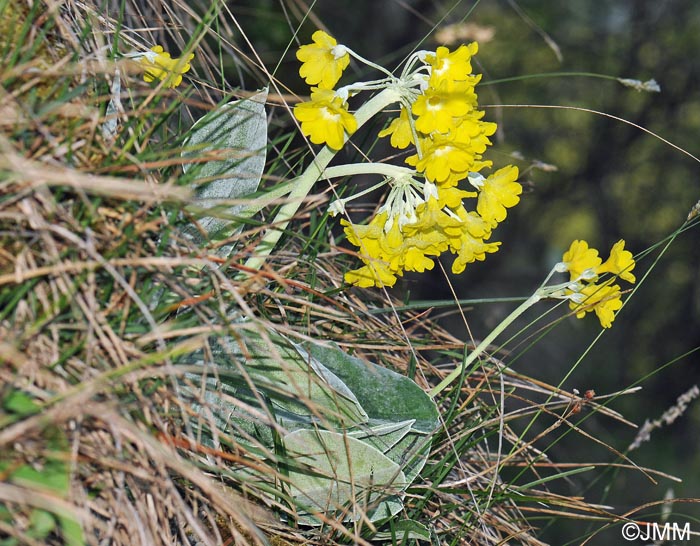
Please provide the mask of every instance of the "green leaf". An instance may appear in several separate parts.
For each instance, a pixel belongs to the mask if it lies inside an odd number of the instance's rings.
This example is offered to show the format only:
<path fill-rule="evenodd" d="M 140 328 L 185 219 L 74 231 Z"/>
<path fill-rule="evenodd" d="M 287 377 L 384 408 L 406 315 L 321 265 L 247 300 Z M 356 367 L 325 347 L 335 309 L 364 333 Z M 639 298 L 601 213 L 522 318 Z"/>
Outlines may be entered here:
<path fill-rule="evenodd" d="M 86 542 L 82 527 L 78 520 L 71 515 L 65 514 L 60 514 L 58 517 L 63 537 L 66 545 L 69 546 L 85 546 Z"/>
<path fill-rule="evenodd" d="M 393 423 L 409 420 L 415 420 L 413 430 L 432 434 L 439 424 L 439 415 L 436 405 L 426 392 L 410 379 L 395 372 L 362 359 L 349 355 L 336 346 L 305 342 L 302 348 L 342 380 L 354 394 L 371 419 Z"/>
<path fill-rule="evenodd" d="M 298 351 L 298 346 L 279 334 L 269 331 L 263 336 L 252 330 L 246 330 L 244 340 L 248 353 L 253 356 L 247 362 L 246 370 L 254 379 L 256 387 L 266 389 L 273 404 L 282 410 L 297 416 L 311 418 L 319 412 L 328 418 L 331 424 L 346 427 L 367 422 L 368 416 L 352 391 L 343 381 L 316 359 Z M 287 396 L 274 396 L 276 391 Z"/>
<path fill-rule="evenodd" d="M 186 141 L 186 148 L 182 153 L 183 158 L 191 160 L 183 164 L 183 171 L 195 175 L 196 199 L 192 204 L 199 209 L 206 209 L 210 214 L 199 217 L 198 222 L 210 238 L 222 238 L 230 235 L 238 225 L 233 217 L 242 211 L 244 204 L 229 205 L 226 200 L 240 199 L 257 191 L 265 165 L 267 144 L 267 117 L 264 109 L 268 92 L 266 88 L 248 99 L 232 101 L 205 115 L 194 124 Z M 198 228 L 189 225 L 184 231 L 198 244 L 204 242 Z M 194 161 L 207 155 L 214 155 L 218 158 L 201 163 Z"/>
<path fill-rule="evenodd" d="M 321 523 L 314 513 L 339 512 L 354 520 L 362 509 L 373 522 L 389 518 L 403 509 L 402 494 L 423 467 L 430 452 L 431 435 L 439 424 L 438 410 L 431 398 L 410 379 L 387 369 L 348 355 L 336 347 L 312 343 L 296 344 L 274 331 L 247 323 L 238 325 L 235 335 L 212 339 L 211 350 L 214 362 L 206 362 L 201 351 L 187 358 L 187 364 L 203 364 L 202 375 L 186 374 L 191 385 L 203 382 L 203 397 L 219 432 L 232 435 L 240 442 L 251 436 L 271 448 L 277 446 L 271 424 L 279 425 L 288 433 L 282 438 L 283 450 L 279 458 L 290 466 L 291 496 L 294 504 L 301 508 L 299 523 L 310 525 Z M 206 429 L 206 419 L 194 424 Z"/>
<path fill-rule="evenodd" d="M 34 539 L 45 539 L 51 531 L 56 527 L 56 521 L 50 512 L 40 509 L 35 509 L 31 511 L 29 524 L 30 528 L 27 534 Z"/>
<path fill-rule="evenodd" d="M 410 432 L 416 420 L 409 420 L 395 423 L 383 423 L 372 425 L 371 424 L 348 431 L 348 435 L 352 437 L 366 442 L 378 449 L 386 454 L 388 452 Z"/>
<path fill-rule="evenodd" d="M 273 437 L 269 426 L 262 422 L 258 412 L 269 415 L 278 424 L 288 431 L 317 426 L 337 428 L 345 428 L 366 423 L 369 417 L 350 389 L 333 373 L 317 360 L 305 353 L 301 354 L 295 344 L 271 330 L 261 334 L 251 326 L 240 330 L 238 339 L 228 336 L 213 340 L 211 352 L 216 366 L 216 377 L 206 377 L 203 398 L 212 410 L 217 428 L 224 433 L 244 432 L 262 441 L 269 446 L 273 446 Z M 204 356 L 200 351 L 182 360 L 189 364 L 205 364 Z M 187 380 L 199 384 L 202 376 L 187 373 Z M 247 377 L 255 388 L 253 393 Z M 265 408 L 260 403 L 261 396 L 265 403 Z"/>
<path fill-rule="evenodd" d="M 303 346 L 313 358 L 317 359 L 344 382 L 353 393 L 369 417 L 369 427 L 375 427 L 390 423 L 396 424 L 413 421 L 410 431 L 399 438 L 389 449 L 383 450 L 387 457 L 401 465 L 409 483 L 413 481 L 425 464 L 430 450 L 430 437 L 439 425 L 439 412 L 433 400 L 412 380 L 388 369 L 349 355 L 336 346 L 306 342 Z M 374 442 L 383 442 L 381 437 Z"/>
<path fill-rule="evenodd" d="M 337 432 L 317 430 L 298 430 L 284 436 L 283 441 L 288 457 L 294 460 L 294 468 L 289 471 L 290 493 L 296 506 L 302 508 L 299 522 L 312 525 L 322 523 L 312 514 L 317 513 L 343 513 L 346 520 L 358 520 L 363 512 L 373 521 L 390 517 L 402 509 L 403 505 L 396 493 L 404 490 L 407 485 L 406 479 L 398 464 L 390 460 L 378 450 L 366 443 Z"/>
<path fill-rule="evenodd" d="M 68 495 L 70 485 L 69 480 L 68 467 L 65 462 L 58 460 L 48 460 L 37 468 L 28 465 L 24 465 L 20 467 L 11 474 L 10 479 L 13 482 L 31 488 L 49 490 L 64 497 Z"/>
<path fill-rule="evenodd" d="M 2 404 L 3 408 L 8 412 L 25 417 L 39 412 L 41 408 L 30 395 L 20 390 L 12 390 L 4 397 Z"/>

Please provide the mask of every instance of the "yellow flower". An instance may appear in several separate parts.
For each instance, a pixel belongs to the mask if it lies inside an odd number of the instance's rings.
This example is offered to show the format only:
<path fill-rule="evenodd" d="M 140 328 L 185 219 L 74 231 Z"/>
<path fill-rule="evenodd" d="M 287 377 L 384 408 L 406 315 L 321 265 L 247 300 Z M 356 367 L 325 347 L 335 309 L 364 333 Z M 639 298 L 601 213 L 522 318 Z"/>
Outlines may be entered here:
<path fill-rule="evenodd" d="M 609 328 L 614 320 L 616 311 L 622 307 L 621 292 L 619 285 L 613 285 L 613 278 L 601 284 L 596 284 L 599 275 L 603 273 L 611 273 L 626 281 L 633 283 L 637 280 L 631 272 L 635 265 L 631 252 L 624 250 L 624 240 L 617 241 L 611 250 L 609 259 L 602 264 L 597 250 L 589 247 L 586 241 L 574 240 L 571 245 L 569 250 L 564 254 L 562 263 L 557 266 L 560 272 L 569 270 L 571 281 L 577 281 L 564 290 L 564 297 L 570 300 L 570 308 L 576 312 L 577 318 L 582 318 L 589 312 L 595 312 L 603 328 Z"/>
<path fill-rule="evenodd" d="M 391 287 L 396 283 L 397 277 L 385 264 L 379 261 L 374 261 L 369 264 L 354 270 L 347 271 L 344 277 L 346 282 L 364 288 L 376 286 L 379 287 Z"/>
<path fill-rule="evenodd" d="M 345 273 L 345 282 L 352 284 L 361 288 L 368 288 L 371 286 L 376 286 L 380 288 L 384 286 L 392 287 L 396 284 L 396 277 L 386 265 L 380 262 L 373 262 L 369 265 L 364 265 L 358 269 L 353 269 Z"/>
<path fill-rule="evenodd" d="M 345 142 L 345 134 L 351 135 L 357 130 L 357 122 L 354 116 L 348 112 L 346 103 L 330 89 L 312 88 L 311 100 L 297 104 L 294 108 L 294 115 L 301 124 L 301 130 L 304 135 L 309 137 L 314 144 L 326 144 L 334 150 L 339 150 Z"/>
<path fill-rule="evenodd" d="M 300 75 L 313 87 L 310 99 L 295 106 L 294 115 L 301 125 L 301 132 L 316 144 L 327 144 L 332 151 L 341 149 L 347 137 L 356 131 L 358 122 L 348 110 L 347 98 L 361 92 L 387 87 L 386 106 L 397 101 L 401 103 L 400 113 L 387 127 L 379 132 L 380 137 L 390 136 L 391 145 L 399 150 L 415 145 L 415 153 L 405 160 L 414 170 L 383 165 L 377 171 L 391 188 L 385 202 L 366 225 L 356 225 L 341 219 L 348 242 L 356 247 L 362 267 L 345 273 L 345 281 L 362 287 L 393 286 L 406 270 L 420 272 L 434 268 L 436 258 L 448 250 L 456 255 L 452 268 L 455 273 L 463 271 L 468 263 L 485 259 L 486 254 L 496 252 L 501 243 L 488 241 L 493 228 L 507 216 L 507 209 L 519 203 L 522 187 L 517 183 L 518 169 L 512 166 L 501 169 L 488 178 L 480 177 L 479 171 L 492 165 L 481 157 L 491 143 L 489 138 L 496 130 L 496 124 L 484 121 L 484 111 L 479 111 L 475 87 L 481 77 L 472 73 L 471 57 L 477 52 L 477 44 L 464 45 L 452 52 L 446 47 L 439 47 L 434 53 L 418 52 L 410 57 L 400 78 L 353 52 L 322 31 L 313 34 L 313 43 L 300 48 L 296 55 L 301 62 Z M 388 77 L 378 80 L 348 84 L 334 93 L 333 89 L 349 62 L 349 55 L 381 71 Z M 459 181 L 479 175 L 477 191 L 465 191 L 458 187 Z M 331 213 L 342 211 L 352 196 L 335 201 Z M 476 198 L 468 212 L 463 201 L 468 198 Z"/>
<path fill-rule="evenodd" d="M 481 152 L 485 151 L 487 146 L 491 145 L 491 141 L 487 137 L 492 135 L 496 132 L 497 126 L 495 123 L 482 121 L 485 113 L 472 108 L 465 116 L 455 120 L 457 123 L 454 130 L 451 134 L 452 138 L 456 141 L 470 144 Z"/>
<path fill-rule="evenodd" d="M 464 237 L 470 237 L 478 239 L 482 239 L 490 237 L 491 231 L 491 225 L 487 222 L 477 213 L 473 211 L 467 211 L 464 206 L 460 206 L 453 211 L 458 217 L 460 221 L 459 228 L 455 230 L 450 227 L 446 227 L 446 232 L 450 235 L 451 246 L 456 252 L 460 247 L 462 242 L 455 242 L 454 236 L 460 241 Z"/>
<path fill-rule="evenodd" d="M 410 156 L 404 161 L 408 164 L 414 166 L 418 172 L 423 172 L 428 180 L 437 184 L 442 188 L 454 187 L 471 172 L 477 172 L 485 167 L 490 166 L 490 161 L 481 161 L 482 154 L 491 143 L 488 137 L 496 131 L 496 124 L 482 121 L 483 112 L 472 111 L 461 118 L 451 118 L 456 123 L 447 134 L 435 132 L 428 137 L 419 138 L 419 143 L 422 154 L 421 158 L 417 155 Z"/>
<path fill-rule="evenodd" d="M 461 246 L 457 252 L 457 256 L 454 261 L 451 269 L 454 274 L 459 274 L 463 272 L 467 264 L 476 261 L 484 261 L 487 253 L 493 253 L 497 252 L 501 242 L 486 243 L 483 239 L 475 238 L 465 233 L 461 239 Z"/>
<path fill-rule="evenodd" d="M 297 59 L 303 62 L 299 71 L 301 77 L 310 85 L 316 85 L 323 89 L 332 89 L 341 77 L 343 71 L 349 64 L 350 58 L 345 48 L 338 45 L 335 39 L 323 31 L 319 30 L 312 35 L 312 44 L 304 45 L 299 48 L 296 54 Z"/>
<path fill-rule="evenodd" d="M 428 233 L 434 231 L 438 228 L 443 231 L 446 228 L 458 228 L 461 224 L 460 219 L 449 215 L 445 212 L 438 198 L 430 197 L 428 201 L 417 206 L 416 209 L 416 221 L 404 227 L 404 232 L 411 236 Z"/>
<path fill-rule="evenodd" d="M 427 56 L 426 60 L 431 67 L 431 81 L 435 84 L 445 81 L 452 82 L 465 80 L 467 76 L 472 73 L 472 69 L 470 61 L 472 56 L 478 52 L 478 44 L 474 42 L 467 46 L 463 44 L 458 49 L 451 53 L 447 47 L 442 46 L 438 47 L 435 53 Z"/>
<path fill-rule="evenodd" d="M 404 253 L 404 268 L 408 271 L 414 271 L 422 273 L 426 270 L 432 270 L 434 266 L 434 260 L 428 258 L 424 250 L 414 246 L 409 246 Z"/>
<path fill-rule="evenodd" d="M 520 200 L 519 196 L 522 192 L 522 186 L 515 181 L 518 177 L 518 168 L 512 165 L 501 169 L 492 174 L 484 180 L 478 197 L 477 210 L 480 216 L 494 227 L 506 218 L 507 213 L 505 208 L 510 208 L 516 205 Z"/>
<path fill-rule="evenodd" d="M 454 225 L 460 222 L 456 219 L 452 218 L 440 210 L 437 205 L 437 199 L 431 198 L 428 203 L 423 203 L 416 208 L 417 222 L 401 226 L 396 220 L 387 229 L 388 211 L 382 211 L 373 218 L 368 225 L 354 225 L 345 220 L 340 220 L 350 243 L 358 247 L 358 256 L 364 263 L 363 267 L 346 273 L 345 281 L 362 287 L 375 286 L 393 286 L 397 276 L 402 276 L 404 271 L 422 272 L 434 268 L 434 260 L 429 256 L 437 256 L 448 247 L 447 237 L 442 230 L 443 225 Z"/>
<path fill-rule="evenodd" d="M 466 115 L 472 107 L 472 102 L 469 95 L 474 95 L 473 88 L 461 82 L 449 87 L 446 82 L 442 82 L 438 88 L 428 87 L 423 94 L 419 95 L 412 106 L 412 113 L 417 117 L 415 126 L 417 130 L 425 134 L 429 134 L 433 132 L 446 133 L 457 126 L 454 118 L 459 118 Z"/>
<path fill-rule="evenodd" d="M 418 172 L 423 172 L 426 178 L 444 188 L 455 186 L 460 180 L 465 178 L 473 167 L 476 155 L 468 145 L 455 142 L 451 139 L 443 136 L 436 136 L 435 138 L 422 140 L 423 147 L 423 157 L 419 159 L 418 155 L 411 156 L 406 159 L 406 163 L 415 167 Z"/>
<path fill-rule="evenodd" d="M 581 289 L 578 293 L 581 297 L 576 299 L 582 299 L 581 303 L 574 301 L 570 301 L 570 308 L 575 311 L 577 318 L 583 318 L 586 313 L 594 311 L 598 318 L 602 327 L 606 328 L 610 328 L 615 317 L 615 311 L 619 310 L 622 306 L 620 287 L 616 285 L 605 285 L 588 284 Z"/>
<path fill-rule="evenodd" d="M 186 57 L 176 58 L 171 58 L 169 53 L 164 51 L 162 46 L 156 44 L 150 51 L 145 53 L 140 57 L 139 61 L 146 69 L 144 76 L 144 80 L 149 83 L 157 79 L 164 81 L 167 87 L 173 88 L 178 86 L 182 81 L 182 75 L 191 69 L 190 61 L 194 58 L 193 52 Z"/>
<path fill-rule="evenodd" d="M 632 253 L 624 249 L 625 241 L 621 239 L 612 247 L 609 258 L 596 270 L 600 274 L 607 272 L 617 275 L 622 279 L 633 284 L 636 282 L 636 278 L 631 272 L 635 265 Z"/>
<path fill-rule="evenodd" d="M 414 142 L 410 124 L 409 115 L 406 109 L 402 107 L 398 118 L 393 119 L 389 126 L 378 133 L 379 138 L 391 135 L 390 142 L 393 147 L 400 149 L 404 149 Z"/>
<path fill-rule="evenodd" d="M 368 225 L 355 225 L 343 219 L 341 223 L 350 243 L 358 247 L 358 255 L 365 265 L 359 269 L 348 271 L 345 275 L 346 282 L 362 287 L 379 286 L 393 286 L 397 280 L 395 276 L 403 273 L 400 262 L 401 247 L 403 246 L 403 239 L 398 229 L 398 225 L 394 225 L 389 234 L 385 234 L 383 227 L 386 223 L 388 215 L 385 211 L 374 216 Z"/>
<path fill-rule="evenodd" d="M 444 187 L 438 188 L 438 198 L 440 207 L 444 207 L 446 206 L 451 209 L 456 209 L 462 206 L 462 200 L 465 198 L 470 198 L 477 197 L 477 192 L 465 191 L 453 186 L 454 187 Z"/>
<path fill-rule="evenodd" d="M 568 251 L 564 253 L 562 262 L 570 274 L 570 279 L 575 280 L 579 279 L 584 271 L 591 270 L 589 271 L 596 272 L 602 261 L 598 254 L 597 250 L 589 247 L 587 242 L 582 240 L 576 240 L 572 242 Z"/>

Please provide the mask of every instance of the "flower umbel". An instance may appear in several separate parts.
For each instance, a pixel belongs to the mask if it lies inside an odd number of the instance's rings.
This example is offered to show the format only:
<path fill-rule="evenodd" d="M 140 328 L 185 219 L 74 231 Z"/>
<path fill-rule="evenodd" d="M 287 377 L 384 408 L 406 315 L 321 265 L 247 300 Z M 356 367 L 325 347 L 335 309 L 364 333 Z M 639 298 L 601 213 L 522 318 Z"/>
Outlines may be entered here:
<path fill-rule="evenodd" d="M 621 288 L 615 283 L 615 278 L 609 279 L 599 283 L 599 276 L 608 273 L 615 275 L 620 279 L 632 283 L 637 280 L 631 272 L 635 265 L 631 252 L 624 250 L 625 241 L 621 240 L 613 245 L 608 259 L 603 264 L 596 249 L 589 248 L 588 243 L 582 240 L 574 240 L 568 251 L 564 253 L 563 260 L 556 269 L 560 271 L 569 271 L 571 284 L 565 289 L 562 297 L 570 300 L 570 307 L 576 314 L 576 318 L 583 318 L 588 312 L 595 312 L 603 328 L 609 328 L 614 320 L 616 311 L 622 307 Z"/>
<path fill-rule="evenodd" d="M 168 52 L 165 52 L 162 46 L 156 44 L 150 51 L 142 53 L 137 57 L 141 65 L 145 66 L 144 80 L 149 83 L 157 79 L 164 81 L 166 86 L 172 88 L 179 86 L 183 79 L 182 75 L 191 69 L 190 61 L 194 58 L 193 52 L 186 57 L 176 58 L 172 58 Z"/>
<path fill-rule="evenodd" d="M 391 145 L 400 149 L 415 146 L 415 153 L 405 159 L 410 169 L 387 164 L 366 164 L 367 169 L 358 171 L 358 165 L 334 166 L 324 170 L 324 177 L 380 173 L 389 189 L 385 202 L 364 226 L 342 220 L 349 243 L 355 245 L 363 266 L 346 274 L 345 281 L 360 286 L 392 286 L 405 271 L 420 272 L 434 268 L 434 259 L 447 250 L 456 255 L 451 270 L 458 274 L 471 262 L 484 260 L 486 255 L 497 251 L 501 243 L 490 241 L 492 231 L 507 217 L 507 210 L 519 202 L 522 189 L 517 181 L 518 169 L 510 165 L 486 177 L 478 173 L 492 164 L 482 158 L 497 125 L 483 120 L 484 112 L 478 111 L 475 87 L 481 76 L 472 74 L 471 58 L 479 50 L 476 43 L 461 46 L 454 51 L 442 46 L 435 51 L 418 51 L 408 58 L 400 77 L 365 59 L 324 32 L 318 31 L 312 35 L 312 43 L 301 46 L 296 56 L 302 63 L 300 74 L 312 87 L 310 99 L 295 106 L 293 115 L 301 124 L 301 132 L 315 144 L 323 144 L 333 152 L 338 151 L 362 123 L 391 104 L 399 102 L 399 115 L 378 136 L 391 136 Z M 373 81 L 353 83 L 333 91 L 351 57 L 380 71 L 384 77 Z M 356 118 L 348 109 L 347 98 L 368 90 L 383 90 L 366 104 L 383 100 L 370 116 L 361 116 L 362 106 Z M 331 203 L 331 214 L 346 213 L 346 203 L 366 192 L 361 192 Z M 473 187 L 466 191 L 459 188 L 459 183 L 467 178 Z"/>

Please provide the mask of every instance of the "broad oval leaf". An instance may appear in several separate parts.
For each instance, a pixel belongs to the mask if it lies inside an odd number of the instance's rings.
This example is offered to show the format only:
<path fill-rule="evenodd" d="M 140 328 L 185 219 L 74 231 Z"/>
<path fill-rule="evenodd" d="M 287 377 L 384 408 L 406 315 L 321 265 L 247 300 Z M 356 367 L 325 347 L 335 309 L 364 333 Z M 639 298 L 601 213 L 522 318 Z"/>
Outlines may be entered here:
<path fill-rule="evenodd" d="M 371 419 L 395 423 L 407 420 L 416 420 L 412 428 L 418 432 L 433 433 L 439 422 L 439 413 L 434 401 L 412 380 L 391 370 L 374 364 L 368 361 L 349 355 L 336 346 L 317 343 L 305 342 L 302 348 L 342 380 L 354 394 Z"/>
<path fill-rule="evenodd" d="M 295 344 L 271 330 L 257 331 L 251 323 L 237 330 L 237 337 L 225 336 L 210 339 L 212 362 L 207 360 L 201 350 L 182 358 L 181 363 L 202 367 L 202 375 L 186 373 L 188 383 L 204 387 L 197 396 L 185 383 L 183 389 L 190 392 L 191 398 L 200 398 L 212 411 L 212 419 L 219 433 L 251 436 L 272 448 L 274 438 L 270 427 L 275 424 L 288 431 L 310 427 L 349 428 L 366 423 L 369 418 L 351 390 L 333 373 L 305 352 L 301 353 Z M 196 399 L 191 402 L 194 407 L 202 407 Z"/>
<path fill-rule="evenodd" d="M 408 421 L 373 424 L 371 422 L 366 425 L 349 430 L 348 435 L 352 437 L 369 443 L 384 453 L 388 452 L 410 432 L 416 420 L 406 420 Z"/>
<path fill-rule="evenodd" d="M 212 214 L 199 216 L 198 222 L 210 238 L 222 238 L 228 236 L 238 226 L 235 217 L 245 206 L 241 204 L 230 205 L 229 201 L 242 198 L 257 191 L 265 167 L 267 142 L 267 118 L 264 105 L 269 92 L 266 88 L 247 99 L 232 101 L 205 115 L 194 124 L 186 141 L 182 157 L 188 160 L 182 164 L 184 172 L 194 175 L 195 199 L 192 203 L 197 209 L 205 209 Z M 183 230 L 197 243 L 203 242 L 200 232 L 192 225 Z M 210 161 L 200 161 L 208 156 L 215 156 Z"/>
<path fill-rule="evenodd" d="M 296 431 L 284 436 L 283 440 L 287 456 L 295 462 L 289 472 L 290 493 L 295 505 L 302 510 L 299 519 L 301 523 L 313 525 L 322 523 L 313 514 L 343 514 L 345 520 L 358 520 L 364 513 L 372 521 L 391 517 L 402 509 L 403 505 L 399 497 L 407 485 L 406 478 L 398 464 L 388 458 L 377 449 L 366 443 L 337 432 L 305 429 Z"/>
<path fill-rule="evenodd" d="M 409 420 L 414 421 L 408 433 L 399 428 L 399 436 L 395 433 L 387 437 L 393 442 L 386 450 L 379 447 L 387 441 L 380 436 L 370 440 L 366 436 L 363 440 L 381 448 L 387 457 L 400 464 L 409 483 L 413 481 L 425 464 L 430 450 L 431 436 L 439 424 L 439 412 L 433 400 L 412 380 L 388 369 L 349 355 L 336 346 L 307 342 L 304 346 L 305 350 L 341 379 L 353 393 L 369 417 L 368 429 L 383 425 L 404 423 Z"/>

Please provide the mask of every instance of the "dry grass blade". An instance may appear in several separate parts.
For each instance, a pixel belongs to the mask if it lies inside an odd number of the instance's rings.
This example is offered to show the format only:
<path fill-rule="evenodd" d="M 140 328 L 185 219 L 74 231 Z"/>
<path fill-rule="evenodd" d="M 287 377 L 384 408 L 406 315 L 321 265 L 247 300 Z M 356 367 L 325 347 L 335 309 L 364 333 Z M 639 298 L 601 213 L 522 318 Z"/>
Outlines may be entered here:
<path fill-rule="evenodd" d="M 0 153 L 0 168 L 6 171 L 4 181 L 0 182 L 0 191 L 20 194 L 27 191 L 36 191 L 44 187 L 57 186 L 67 187 L 94 195 L 99 195 L 115 199 L 138 201 L 148 203 L 167 201 L 186 201 L 191 193 L 188 189 L 170 184 L 158 184 L 153 181 L 128 180 L 113 177 L 84 174 L 72 169 L 54 165 L 50 166 L 25 159 L 14 153 L 10 152 L 6 149 L 5 153 Z"/>

